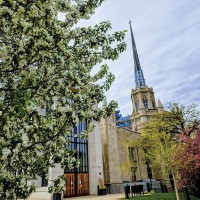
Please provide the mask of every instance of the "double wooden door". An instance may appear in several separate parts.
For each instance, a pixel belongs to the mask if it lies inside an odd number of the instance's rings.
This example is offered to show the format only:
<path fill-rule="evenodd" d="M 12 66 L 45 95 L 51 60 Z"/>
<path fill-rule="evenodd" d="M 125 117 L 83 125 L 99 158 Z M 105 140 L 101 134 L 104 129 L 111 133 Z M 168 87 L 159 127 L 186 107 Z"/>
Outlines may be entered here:
<path fill-rule="evenodd" d="M 89 194 L 89 180 L 88 173 L 67 173 L 66 175 L 65 173 L 66 181 L 66 190 L 64 194 L 65 197 L 85 196 Z"/>

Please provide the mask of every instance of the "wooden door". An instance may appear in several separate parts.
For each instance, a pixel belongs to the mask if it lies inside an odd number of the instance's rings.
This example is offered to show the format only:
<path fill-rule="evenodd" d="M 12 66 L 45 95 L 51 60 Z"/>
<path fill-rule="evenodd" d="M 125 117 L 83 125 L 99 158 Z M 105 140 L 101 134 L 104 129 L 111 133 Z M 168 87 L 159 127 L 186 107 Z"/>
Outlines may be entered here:
<path fill-rule="evenodd" d="M 75 174 L 73 173 L 69 173 L 71 174 L 65 174 L 66 180 L 66 190 L 64 196 L 66 197 L 70 197 L 75 196 Z"/>
<path fill-rule="evenodd" d="M 89 193 L 89 183 L 88 185 L 89 181 L 88 178 L 88 173 L 79 173 L 78 176 L 77 185 L 78 187 L 77 196 L 81 196 L 88 195 Z"/>

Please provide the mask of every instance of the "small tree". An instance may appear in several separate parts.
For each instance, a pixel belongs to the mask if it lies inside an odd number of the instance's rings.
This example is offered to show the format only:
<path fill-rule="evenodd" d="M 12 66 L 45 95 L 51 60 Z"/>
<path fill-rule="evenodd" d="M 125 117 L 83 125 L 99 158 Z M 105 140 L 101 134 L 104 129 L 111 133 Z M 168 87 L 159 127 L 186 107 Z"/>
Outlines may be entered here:
<path fill-rule="evenodd" d="M 88 133 L 92 130 L 90 123 L 93 120 L 98 120 L 104 115 L 108 115 L 116 106 L 116 102 L 111 102 L 104 111 L 93 106 L 105 99 L 105 92 L 109 89 L 111 84 L 114 80 L 114 76 L 110 71 L 104 60 L 113 60 L 117 59 L 120 53 L 125 50 L 126 45 L 123 41 L 125 36 L 124 30 L 110 34 L 106 33 L 112 28 L 110 22 L 103 22 L 93 27 L 75 27 L 79 20 L 84 19 L 89 19 L 94 12 L 96 8 L 102 4 L 104 0 L 85 0 L 81 1 L 77 0 L 39 0 L 35 1 L 21 0 L 1 0 L 0 3 L 0 184 L 0 188 L 3 192 L 1 199 L 27 198 L 34 188 L 34 185 L 29 186 L 28 182 L 38 176 L 47 176 L 48 167 L 54 167 L 56 163 L 60 163 L 63 168 L 68 164 L 70 168 L 77 164 L 73 156 L 67 147 L 71 140 L 67 137 L 72 133 L 72 128 L 80 122 L 87 123 L 87 129 L 79 136 L 86 138 Z M 95 74 L 91 76 L 91 71 L 93 67 L 101 63 L 101 69 Z M 65 16 L 63 21 L 59 20 L 58 15 L 61 11 Z M 95 83 L 101 79 L 104 81 L 101 85 Z"/>
<path fill-rule="evenodd" d="M 135 141 L 132 134 L 133 133 L 130 129 L 128 132 L 124 132 L 123 136 L 124 137 L 120 138 L 120 145 L 122 145 L 121 148 L 124 149 L 123 156 L 123 160 L 121 166 L 121 173 L 129 180 L 130 186 L 130 191 L 132 197 L 133 195 L 131 185 L 132 179 L 136 172 L 137 168 L 137 162 L 135 156 L 135 148 L 133 148 L 134 141 Z M 128 155 L 126 154 L 127 152 L 128 154 Z"/>
<path fill-rule="evenodd" d="M 174 184 L 176 193 L 177 200 L 179 200 L 178 185 L 178 172 L 180 168 L 180 166 L 178 162 L 177 161 L 177 156 L 182 150 L 182 146 L 175 141 L 172 141 L 170 135 L 165 133 L 166 132 L 156 132 L 153 134 L 143 133 L 142 132 L 141 137 L 138 141 L 138 145 L 144 149 L 148 149 L 148 151 L 144 151 L 145 156 L 151 163 L 152 168 L 155 170 L 161 171 L 161 172 L 164 177 L 168 177 L 169 174 L 172 174 L 174 180 Z"/>
<path fill-rule="evenodd" d="M 136 162 L 134 162 L 129 159 L 127 160 L 122 164 L 121 165 L 121 171 L 124 176 L 128 178 L 130 186 L 130 191 L 132 197 L 133 195 L 133 194 L 131 186 L 132 178 L 137 169 L 137 167 Z"/>

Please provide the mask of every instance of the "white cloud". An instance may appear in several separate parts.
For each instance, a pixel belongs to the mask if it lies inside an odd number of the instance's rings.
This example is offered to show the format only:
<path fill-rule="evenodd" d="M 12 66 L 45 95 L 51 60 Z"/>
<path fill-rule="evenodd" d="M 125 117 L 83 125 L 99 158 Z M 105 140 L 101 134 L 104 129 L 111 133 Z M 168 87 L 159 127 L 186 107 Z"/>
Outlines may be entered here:
<path fill-rule="evenodd" d="M 154 88 L 155 96 L 161 100 L 164 105 L 168 102 L 178 101 L 184 104 L 189 104 L 193 103 L 200 104 L 199 92 L 200 90 L 200 29 L 200 4 L 199 0 L 150 0 L 107 0 L 103 5 L 96 10 L 96 14 L 92 16 L 90 21 L 80 21 L 81 26 L 98 23 L 105 20 L 111 20 L 113 27 L 113 31 L 118 30 L 129 30 L 128 22 L 131 18 L 137 48 L 147 85 Z M 114 99 L 118 101 L 120 110 L 124 115 L 132 113 L 132 103 L 130 97 L 131 89 L 135 87 L 134 78 L 134 65 L 131 46 L 130 32 L 128 32 L 125 40 L 128 45 L 126 52 L 122 53 L 119 59 L 114 62 L 109 62 L 111 70 L 117 77 L 107 96 L 108 100 Z"/>

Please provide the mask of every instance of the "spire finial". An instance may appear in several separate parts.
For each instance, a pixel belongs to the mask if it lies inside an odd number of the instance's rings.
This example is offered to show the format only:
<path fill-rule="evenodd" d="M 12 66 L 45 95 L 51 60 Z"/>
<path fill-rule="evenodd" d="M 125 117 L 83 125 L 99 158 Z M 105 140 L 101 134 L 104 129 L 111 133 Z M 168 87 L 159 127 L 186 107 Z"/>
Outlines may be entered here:
<path fill-rule="evenodd" d="M 164 111 L 164 107 L 160 100 L 161 99 L 158 99 L 157 108 L 158 108 L 158 112 L 160 112 Z"/>
<path fill-rule="evenodd" d="M 138 55 L 136 46 L 134 37 L 131 23 L 132 23 L 130 19 L 129 21 L 131 34 L 132 48 L 133 51 L 134 65 L 135 78 L 136 88 L 147 86 L 146 85 L 142 69 L 140 65 L 139 57 Z"/>
<path fill-rule="evenodd" d="M 164 108 L 164 107 L 159 98 L 158 99 L 157 107 L 160 108 Z"/>

